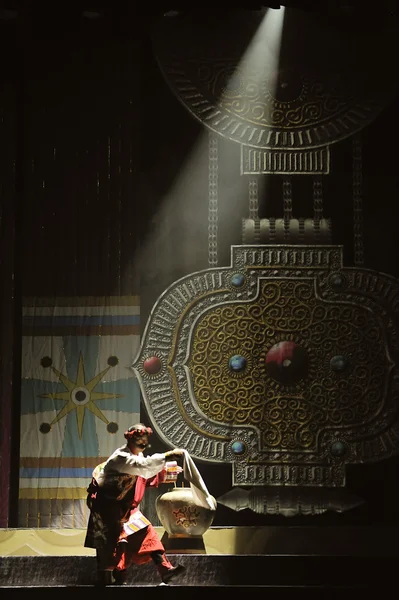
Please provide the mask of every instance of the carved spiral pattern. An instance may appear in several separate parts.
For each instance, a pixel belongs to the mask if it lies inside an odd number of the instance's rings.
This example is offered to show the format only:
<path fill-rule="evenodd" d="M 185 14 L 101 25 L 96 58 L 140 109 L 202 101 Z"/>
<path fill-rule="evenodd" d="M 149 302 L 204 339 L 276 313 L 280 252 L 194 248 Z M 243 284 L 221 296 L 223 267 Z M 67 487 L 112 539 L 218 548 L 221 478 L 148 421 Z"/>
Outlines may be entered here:
<path fill-rule="evenodd" d="M 192 335 L 188 364 L 191 374 L 195 396 L 202 412 L 211 420 L 230 425 L 256 426 L 260 432 L 262 450 L 296 451 L 316 450 L 320 432 L 330 428 L 342 428 L 372 421 L 384 403 L 384 391 L 390 366 L 385 347 L 384 335 L 376 318 L 366 308 L 343 302 L 325 302 L 315 296 L 313 282 L 305 281 L 261 281 L 258 297 L 249 303 L 229 303 L 207 310 L 197 323 Z M 276 343 L 290 340 L 302 347 L 309 355 L 309 369 L 297 382 L 286 385 L 274 379 L 266 370 L 265 356 Z M 346 356 L 349 368 L 337 373 L 331 369 L 330 362 L 334 356 Z M 234 355 L 245 357 L 245 369 L 234 373 L 229 366 L 229 358 Z"/>
<path fill-rule="evenodd" d="M 192 62 L 192 77 L 197 79 L 200 86 L 214 97 L 219 98 L 219 102 L 222 108 L 254 125 L 270 127 L 276 126 L 285 128 L 309 126 L 327 121 L 345 111 L 353 105 L 354 101 L 347 91 L 340 90 L 336 88 L 327 90 L 322 82 L 304 73 L 300 74 L 292 72 L 282 73 L 266 73 L 261 78 L 258 73 L 253 73 L 243 65 L 238 67 L 234 70 L 230 64 L 214 66 L 205 70 L 198 65 L 195 69 Z"/>

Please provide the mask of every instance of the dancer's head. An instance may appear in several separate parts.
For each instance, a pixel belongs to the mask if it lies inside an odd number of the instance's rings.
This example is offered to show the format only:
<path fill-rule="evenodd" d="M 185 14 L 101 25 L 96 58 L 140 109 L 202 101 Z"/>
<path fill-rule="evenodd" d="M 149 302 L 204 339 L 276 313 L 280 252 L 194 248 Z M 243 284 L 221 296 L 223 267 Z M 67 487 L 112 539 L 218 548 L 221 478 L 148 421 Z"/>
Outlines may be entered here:
<path fill-rule="evenodd" d="M 137 454 L 144 451 L 148 445 L 149 441 L 149 437 L 152 433 L 152 429 L 148 427 L 141 423 L 137 423 L 129 428 L 124 434 L 129 448 L 132 453 Z"/>

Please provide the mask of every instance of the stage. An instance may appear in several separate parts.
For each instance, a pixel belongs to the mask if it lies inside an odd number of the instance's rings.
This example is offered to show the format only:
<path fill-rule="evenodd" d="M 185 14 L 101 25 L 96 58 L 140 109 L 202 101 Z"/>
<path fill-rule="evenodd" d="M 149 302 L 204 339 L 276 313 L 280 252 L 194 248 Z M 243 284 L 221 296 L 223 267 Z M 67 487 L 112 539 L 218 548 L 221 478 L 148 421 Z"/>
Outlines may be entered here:
<path fill-rule="evenodd" d="M 399 530 L 395 527 L 285 527 L 235 527 L 211 528 L 203 535 L 203 548 L 196 552 L 192 540 L 181 541 L 179 551 L 171 549 L 163 527 L 156 528 L 164 542 L 172 562 L 184 564 L 186 570 L 179 580 L 168 586 L 162 586 L 164 594 L 173 593 L 174 599 L 198 588 L 225 589 L 231 595 L 255 587 L 261 587 L 273 592 L 273 598 L 292 597 L 303 588 L 309 598 L 333 597 L 348 598 L 354 594 L 370 588 L 377 590 L 387 589 L 395 581 L 399 552 L 397 542 Z M 66 588 L 69 594 L 83 598 L 96 583 L 96 561 L 94 551 L 83 547 L 85 529 L 1 529 L 0 534 L 0 588 L 7 591 L 7 598 L 23 598 L 27 592 L 38 591 L 43 599 Z M 129 593 L 130 587 L 140 588 L 159 587 L 157 573 L 151 563 L 130 569 L 127 586 L 110 586 L 101 592 L 109 597 Z"/>

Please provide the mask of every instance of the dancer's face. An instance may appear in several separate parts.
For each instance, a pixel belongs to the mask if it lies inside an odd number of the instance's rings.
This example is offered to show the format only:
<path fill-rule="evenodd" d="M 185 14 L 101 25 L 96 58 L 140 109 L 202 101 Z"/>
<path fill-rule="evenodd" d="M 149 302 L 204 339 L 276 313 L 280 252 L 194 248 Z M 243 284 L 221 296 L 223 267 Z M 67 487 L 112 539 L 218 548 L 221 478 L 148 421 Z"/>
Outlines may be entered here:
<path fill-rule="evenodd" d="M 139 436 L 135 436 L 131 441 L 129 445 L 129 447 L 132 453 L 137 455 L 141 452 L 143 452 L 148 445 L 148 436 L 147 434 L 143 434 Z"/>

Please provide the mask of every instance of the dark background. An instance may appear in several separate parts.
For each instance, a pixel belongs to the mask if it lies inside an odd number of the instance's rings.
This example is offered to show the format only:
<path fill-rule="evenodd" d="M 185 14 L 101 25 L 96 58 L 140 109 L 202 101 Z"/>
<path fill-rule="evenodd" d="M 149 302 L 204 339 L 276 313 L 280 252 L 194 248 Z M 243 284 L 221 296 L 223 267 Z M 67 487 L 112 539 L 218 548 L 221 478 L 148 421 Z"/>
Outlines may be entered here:
<path fill-rule="evenodd" d="M 164 9 L 123 2 L 117 8 L 82 6 L 47 7 L 34 2 L 5 6 L 0 12 L 0 147 L 1 275 L 3 283 L 1 302 L 1 418 L 6 427 L 1 444 L 11 443 L 11 483 L 2 482 L 9 490 L 9 525 L 15 527 L 19 437 L 19 360 L 21 328 L 19 307 L 24 296 L 141 295 L 142 328 L 155 301 L 165 288 L 180 276 L 207 267 L 207 172 L 201 172 L 195 186 L 203 186 L 204 204 L 197 206 L 196 220 L 205 224 L 197 228 L 180 198 L 171 208 L 173 215 L 164 223 L 160 217 L 163 199 L 174 184 L 185 159 L 202 132 L 202 127 L 175 98 L 163 78 L 153 54 L 150 36 L 152 24 Z M 397 146 L 399 101 L 395 98 L 363 133 L 363 174 L 365 266 L 399 277 L 397 220 L 398 182 Z M 398 459 L 394 457 L 381 463 L 347 468 L 347 489 L 366 500 L 362 506 L 342 515 L 328 513 L 317 517 L 286 519 L 255 514 L 247 510 L 237 514 L 219 504 L 214 525 L 290 524 L 375 524 L 397 522 Z M 333 220 L 333 244 L 343 244 L 345 265 L 353 262 L 352 183 L 351 140 L 345 140 L 332 147 L 332 175 L 324 180 L 324 214 Z M 219 265 L 229 265 L 231 244 L 241 243 L 241 220 L 248 215 L 232 209 L 220 249 Z M 215 498 L 231 489 L 231 468 L 202 465 L 201 472 Z M 306 178 L 293 184 L 299 216 L 311 217 L 310 184 Z M 376 22 L 362 10 L 350 21 L 375 43 Z M 272 201 L 281 194 L 279 177 L 270 179 L 265 193 L 270 200 L 261 216 L 270 216 L 278 205 Z M 224 170 L 225 176 L 239 177 L 239 146 L 228 154 L 238 168 Z M 395 3 L 381 3 L 378 10 L 389 20 L 396 18 Z M 82 10 L 104 13 L 100 18 L 82 14 Z M 308 10 L 317 10 L 317 3 L 301 3 Z M 163 449 L 161 442 L 153 440 L 152 451 Z M 339 4 L 329 6 L 336 16 Z M 8 502 L 3 499 L 3 513 Z"/>

